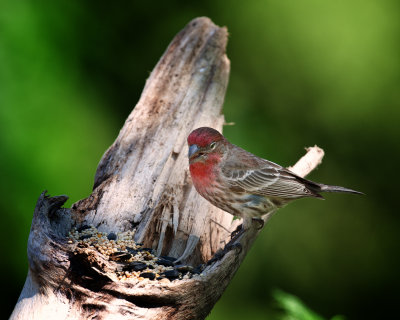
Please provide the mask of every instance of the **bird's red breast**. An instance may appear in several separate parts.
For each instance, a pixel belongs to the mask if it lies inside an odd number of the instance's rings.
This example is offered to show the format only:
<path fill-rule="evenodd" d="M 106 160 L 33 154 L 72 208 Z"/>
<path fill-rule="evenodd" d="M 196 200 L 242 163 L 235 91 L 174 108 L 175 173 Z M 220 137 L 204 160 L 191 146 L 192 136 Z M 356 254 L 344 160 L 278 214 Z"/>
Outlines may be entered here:
<path fill-rule="evenodd" d="M 209 155 L 207 159 L 208 160 L 191 163 L 189 167 L 192 179 L 195 186 L 196 190 L 201 193 L 211 186 L 213 186 L 216 179 L 217 172 L 216 171 L 216 166 L 219 162 L 221 158 L 220 154 L 214 153 Z"/>

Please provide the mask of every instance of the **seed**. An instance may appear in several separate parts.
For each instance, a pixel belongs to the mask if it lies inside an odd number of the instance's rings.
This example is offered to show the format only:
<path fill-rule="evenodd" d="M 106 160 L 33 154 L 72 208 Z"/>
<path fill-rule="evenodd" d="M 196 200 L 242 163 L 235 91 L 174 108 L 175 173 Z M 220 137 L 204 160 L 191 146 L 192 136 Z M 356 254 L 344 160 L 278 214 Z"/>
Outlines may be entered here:
<path fill-rule="evenodd" d="M 161 273 L 161 276 L 163 276 L 171 280 L 171 281 L 179 278 L 180 277 L 180 273 L 176 270 L 167 270 L 169 271 L 164 271 L 166 272 Z"/>
<path fill-rule="evenodd" d="M 138 250 L 136 250 L 131 247 L 126 247 L 126 250 L 133 255 L 136 255 L 138 252 Z"/>
<path fill-rule="evenodd" d="M 118 251 L 110 254 L 110 259 L 114 261 L 125 261 L 129 260 L 132 256 L 132 255 L 126 252 L 122 252 Z"/>
<path fill-rule="evenodd" d="M 157 264 L 169 267 L 174 266 L 174 263 L 172 261 L 162 258 L 158 259 L 156 262 Z"/>
<path fill-rule="evenodd" d="M 113 232 L 110 232 L 107 236 L 108 240 L 116 240 L 117 239 L 117 235 Z"/>
<path fill-rule="evenodd" d="M 174 268 L 180 272 L 184 273 L 191 272 L 192 272 L 194 268 L 190 266 L 186 265 L 176 265 Z"/>
<path fill-rule="evenodd" d="M 146 269 L 147 267 L 146 263 L 135 261 L 123 267 L 122 271 L 142 271 Z"/>
<path fill-rule="evenodd" d="M 138 276 L 140 277 L 147 278 L 151 280 L 154 280 L 156 276 L 154 273 L 150 272 L 146 272 L 142 273 Z"/>

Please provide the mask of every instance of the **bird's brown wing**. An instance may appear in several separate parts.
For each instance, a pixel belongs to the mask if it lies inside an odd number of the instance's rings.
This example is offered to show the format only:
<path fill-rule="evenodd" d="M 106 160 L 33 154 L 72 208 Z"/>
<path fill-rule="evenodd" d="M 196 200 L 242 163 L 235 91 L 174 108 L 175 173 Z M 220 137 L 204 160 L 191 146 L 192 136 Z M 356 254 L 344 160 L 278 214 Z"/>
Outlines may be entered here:
<path fill-rule="evenodd" d="M 296 175 L 288 170 L 270 161 L 258 158 L 258 162 L 257 166 L 250 166 L 247 168 L 242 165 L 239 167 L 234 166 L 232 162 L 222 168 L 222 173 L 232 188 L 239 190 L 241 189 L 247 193 L 283 199 L 294 199 L 304 197 L 321 197 L 318 193 L 313 190 L 310 190 L 308 184 L 313 183 Z"/>

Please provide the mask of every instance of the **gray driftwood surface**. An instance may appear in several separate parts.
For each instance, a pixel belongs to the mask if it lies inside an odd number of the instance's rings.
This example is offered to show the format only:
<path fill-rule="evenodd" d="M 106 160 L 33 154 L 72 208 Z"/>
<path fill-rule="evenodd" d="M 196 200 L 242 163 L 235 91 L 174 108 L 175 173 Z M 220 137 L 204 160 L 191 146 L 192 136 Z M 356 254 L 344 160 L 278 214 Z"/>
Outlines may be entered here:
<path fill-rule="evenodd" d="M 76 203 L 70 208 L 61 208 L 68 196 L 49 197 L 44 193 L 39 197 L 34 213 L 28 244 L 29 269 L 26 283 L 10 319 L 204 319 L 225 290 L 247 253 L 258 233 L 257 224 L 238 239 L 241 249 L 237 246 L 218 258 L 210 259 L 230 241 L 230 235 L 240 223 L 229 214 L 218 209 L 199 196 L 192 185 L 188 169 L 186 138 L 193 129 L 202 126 L 210 126 L 222 131 L 224 120 L 222 106 L 228 82 L 230 63 L 226 56 L 227 30 L 214 25 L 208 18 L 197 18 L 189 23 L 173 40 L 149 77 L 139 101 L 126 121 L 117 138 L 101 159 L 96 172 L 93 192 L 89 197 Z M 104 232 L 120 232 L 136 228 L 135 240 L 155 249 L 160 254 L 172 256 L 192 265 L 208 264 L 201 275 L 168 283 L 132 280 L 120 281 L 115 276 L 115 263 L 91 248 L 79 248 L 67 242 L 67 236 L 71 228 L 83 224 L 92 224 Z M 311 148 L 292 170 L 303 177 L 319 164 L 323 154 L 321 149 Z"/>

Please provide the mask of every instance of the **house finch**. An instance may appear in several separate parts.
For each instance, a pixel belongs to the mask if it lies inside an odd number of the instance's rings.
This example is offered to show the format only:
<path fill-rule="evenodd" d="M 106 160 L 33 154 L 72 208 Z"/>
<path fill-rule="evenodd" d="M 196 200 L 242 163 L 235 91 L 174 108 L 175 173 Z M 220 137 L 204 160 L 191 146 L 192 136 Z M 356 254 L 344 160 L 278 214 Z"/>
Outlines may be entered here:
<path fill-rule="evenodd" d="M 202 127 L 195 130 L 188 136 L 190 173 L 196 190 L 207 200 L 219 208 L 235 216 L 257 219 L 264 215 L 273 211 L 298 198 L 310 197 L 323 198 L 319 192 L 341 192 L 363 194 L 360 192 L 338 186 L 334 186 L 317 183 L 298 176 L 284 167 L 267 160 L 258 157 L 232 144 L 222 135 L 217 131 L 208 127 Z"/>

